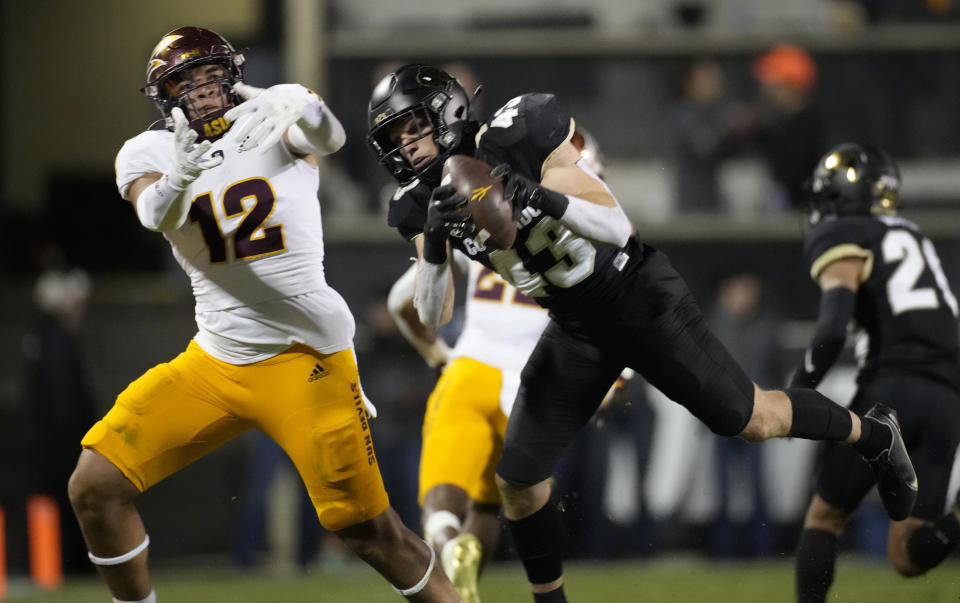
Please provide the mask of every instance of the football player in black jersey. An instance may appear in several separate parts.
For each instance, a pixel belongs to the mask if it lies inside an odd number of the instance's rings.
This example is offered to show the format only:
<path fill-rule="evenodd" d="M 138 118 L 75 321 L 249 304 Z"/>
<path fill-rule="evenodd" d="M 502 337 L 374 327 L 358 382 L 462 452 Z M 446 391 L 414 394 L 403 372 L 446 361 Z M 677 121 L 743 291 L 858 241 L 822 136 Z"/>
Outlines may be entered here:
<path fill-rule="evenodd" d="M 406 65 L 379 82 L 370 98 L 368 142 L 381 163 L 401 184 L 389 207 L 388 223 L 416 245 L 419 260 L 414 300 L 421 320 L 432 328 L 448 319 L 453 307 L 453 285 L 449 267 L 451 245 L 494 270 L 522 292 L 550 310 L 551 319 L 522 373 L 520 390 L 509 420 L 503 454 L 496 471 L 505 513 L 536 602 L 564 601 L 561 552 L 563 544 L 557 506 L 550 503 L 550 477 L 563 450 L 590 417 L 625 365 L 636 370 L 663 393 L 683 405 L 716 433 L 757 441 L 785 436 L 846 442 L 865 456 L 879 473 L 888 512 L 899 519 L 908 516 L 915 498 L 915 475 L 895 422 L 886 414 L 864 419 L 811 390 L 763 391 L 753 384 L 709 330 L 687 286 L 662 253 L 640 241 L 609 188 L 589 170 L 570 140 L 575 124 L 551 94 L 530 93 L 512 99 L 481 124 L 471 117 L 467 94 L 456 80 L 441 70 L 427 65 Z M 443 160 L 456 153 L 473 155 L 494 167 L 504 177 L 504 194 L 515 206 L 518 235 L 511 249 L 494 249 L 473 233 L 463 198 L 450 186 L 439 185 Z"/>
<path fill-rule="evenodd" d="M 818 163 L 808 185 L 811 228 L 806 235 L 803 252 L 812 277 L 822 290 L 816 331 L 802 364 L 794 373 L 789 386 L 815 388 L 842 351 L 851 319 L 863 339 L 858 344 L 858 390 L 850 408 L 861 413 L 880 400 L 899 418 L 904 441 L 914 462 L 920 485 L 915 507 L 908 518 L 890 523 L 888 553 L 891 564 L 904 576 L 918 576 L 940 563 L 960 540 L 960 510 L 956 501 L 944 516 L 952 463 L 960 438 L 960 364 L 958 360 L 957 301 L 949 287 L 934 246 L 913 223 L 898 216 L 899 169 L 890 157 L 881 150 L 849 142 L 831 149 Z M 848 447 L 832 446 L 825 455 L 814 495 L 807 510 L 796 558 L 797 597 L 800 602 L 824 601 L 833 578 L 839 538 L 856 507 L 877 480 L 864 460 Z"/>

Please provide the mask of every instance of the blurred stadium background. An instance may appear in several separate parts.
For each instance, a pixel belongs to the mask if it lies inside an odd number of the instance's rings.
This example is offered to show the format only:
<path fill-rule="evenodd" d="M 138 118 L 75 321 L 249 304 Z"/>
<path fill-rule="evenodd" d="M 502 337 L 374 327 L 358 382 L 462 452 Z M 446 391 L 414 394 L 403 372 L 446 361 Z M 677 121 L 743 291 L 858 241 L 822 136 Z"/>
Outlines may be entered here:
<path fill-rule="evenodd" d="M 693 62 L 711 60 L 723 81 L 721 119 L 744 125 L 763 105 L 753 66 L 757 58 L 783 42 L 805 48 L 815 62 L 816 80 L 808 90 L 820 124 L 821 150 L 848 139 L 877 143 L 893 154 L 903 168 L 903 211 L 933 239 L 956 292 L 960 273 L 960 3 L 950 0 L 653 0 L 632 3 L 619 0 L 518 0 L 393 2 L 386 0 L 168 0 L 162 3 L 45 1 L 0 3 L 0 222 L 6 242 L 0 262 L 0 506 L 5 512 L 8 571 L 15 586 L 28 572 L 25 501 L 44 481 L 32 449 L 54 447 L 60 437 L 28 428 L 35 410 L 24 385 L 25 345 L 38 312 L 35 285 L 43 271 L 62 267 L 84 269 L 93 284 L 79 336 L 97 412 L 103 413 L 131 379 L 182 350 L 194 330 L 189 290 L 162 238 L 141 228 L 113 185 L 112 159 L 122 143 L 155 121 L 156 109 L 139 93 L 147 55 L 164 32 L 187 23 L 215 29 L 239 47 L 248 47 L 246 81 L 259 86 L 295 80 L 321 92 L 348 129 L 348 145 L 326 161 L 320 200 L 324 211 L 328 279 L 346 298 L 359 322 L 356 343 L 365 386 L 382 413 L 373 426 L 381 465 L 394 504 L 409 525 L 417 529 L 416 480 L 420 417 L 433 375 L 391 327 L 383 305 L 389 286 L 407 265 L 412 249 L 385 225 L 385 200 L 391 184 L 365 145 L 366 103 L 373 84 L 390 66 L 415 60 L 450 65 L 485 86 L 479 104 L 484 115 L 523 91 L 552 91 L 599 142 L 606 156 L 609 182 L 644 238 L 669 254 L 705 308 L 712 308 L 719 282 L 739 272 L 755 275 L 780 361 L 766 383 L 774 386 L 799 357 L 816 313 L 817 293 L 801 261 L 802 219 L 770 174 L 768 150 L 747 135 L 717 161 L 717 204 L 692 207 L 678 198 L 677 114 L 684 75 Z M 657 570 L 656 561 L 673 558 L 739 560 L 726 579 L 704 569 L 703 589 L 726 580 L 742 583 L 766 566 L 775 585 L 745 600 L 788 600 L 793 584 L 787 565 L 807 497 L 816 448 L 804 442 L 782 441 L 732 451 L 642 383 L 633 383 L 614 419 L 583 434 L 558 476 L 569 525 L 569 557 L 585 560 L 632 559 L 651 581 L 671 576 Z M 246 435 L 144 495 L 140 505 L 153 538 L 150 558 L 159 567 L 231 568 L 235 563 L 245 482 L 258 449 Z M 338 568 L 340 553 L 325 539 L 305 557 L 298 555 L 295 511 L 300 485 L 282 470 L 270 484 L 264 533 L 247 568 Z M 846 545 L 849 553 L 880 561 L 885 549 L 885 522 L 878 503 L 862 507 Z M 934 572 L 893 600 L 956 600 L 960 590 L 956 557 L 949 566 Z M 853 390 L 851 353 L 825 386 L 835 397 L 848 400 Z M 899 580 L 868 563 L 850 570 L 864 588 Z M 89 568 L 75 550 L 64 549 L 69 584 Z M 879 600 L 853 582 L 841 582 L 843 600 Z M 655 600 L 708 600 L 674 591 L 650 595 Z M 51 601 L 101 600 L 74 593 Z M 626 581 L 623 590 L 642 589 L 644 580 Z M 62 509 L 65 534 L 74 520 Z M 520 583 L 515 566 L 504 574 Z M 499 557 L 512 558 L 506 541 Z"/>

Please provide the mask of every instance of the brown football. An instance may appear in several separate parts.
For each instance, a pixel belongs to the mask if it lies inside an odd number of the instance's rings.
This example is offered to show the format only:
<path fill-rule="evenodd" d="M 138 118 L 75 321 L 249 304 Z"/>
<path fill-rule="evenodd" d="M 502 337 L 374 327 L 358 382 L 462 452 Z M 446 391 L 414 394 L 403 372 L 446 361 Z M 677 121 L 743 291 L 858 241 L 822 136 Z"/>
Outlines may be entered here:
<path fill-rule="evenodd" d="M 511 202 L 503 198 L 503 183 L 501 178 L 491 177 L 491 165 L 468 155 L 453 155 L 445 161 L 442 174 L 443 182 L 453 185 L 457 191 L 468 199 L 466 208 L 479 232 L 473 237 L 479 243 L 501 249 L 509 249 L 515 241 L 517 230 Z"/>

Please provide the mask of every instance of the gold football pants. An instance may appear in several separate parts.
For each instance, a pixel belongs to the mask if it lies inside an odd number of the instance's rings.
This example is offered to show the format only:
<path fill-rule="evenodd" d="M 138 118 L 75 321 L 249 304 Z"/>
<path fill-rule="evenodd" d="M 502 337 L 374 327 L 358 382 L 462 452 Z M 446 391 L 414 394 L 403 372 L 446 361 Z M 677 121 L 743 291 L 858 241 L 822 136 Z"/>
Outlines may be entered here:
<path fill-rule="evenodd" d="M 500 370 L 467 357 L 458 357 L 447 366 L 429 398 L 423 426 L 423 440 L 420 467 L 419 499 L 421 506 L 427 491 L 440 484 L 451 484 L 464 489 L 473 500 L 483 503 L 500 503 L 500 496 L 495 481 L 495 469 L 502 452 L 507 420 L 499 404 L 502 379 Z"/>
<path fill-rule="evenodd" d="M 257 428 L 277 442 L 291 458 L 305 484 L 322 525 L 333 532 L 370 519 L 384 511 L 389 505 L 374 451 L 355 360 L 351 349 L 324 355 L 300 344 L 270 359 L 248 365 L 234 365 L 216 360 L 192 341 L 186 350 L 169 363 L 157 365 L 128 386 L 118 397 L 112 409 L 92 427 L 82 440 L 82 446 L 97 451 L 114 464 L 141 492 L 251 428 Z"/>

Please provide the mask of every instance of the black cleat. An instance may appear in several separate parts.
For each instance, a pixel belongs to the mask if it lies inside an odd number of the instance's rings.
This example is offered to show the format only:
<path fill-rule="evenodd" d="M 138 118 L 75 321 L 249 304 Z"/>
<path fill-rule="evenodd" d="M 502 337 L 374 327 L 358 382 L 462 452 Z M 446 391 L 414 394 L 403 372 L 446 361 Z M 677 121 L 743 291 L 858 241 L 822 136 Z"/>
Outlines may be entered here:
<path fill-rule="evenodd" d="M 912 511 L 917 497 L 918 483 L 915 471 L 903 441 L 896 411 L 881 404 L 876 404 L 864 416 L 879 422 L 889 428 L 892 433 L 891 444 L 874 459 L 866 459 L 877 479 L 877 489 L 887 513 L 892 520 L 899 521 L 906 519 Z"/>

